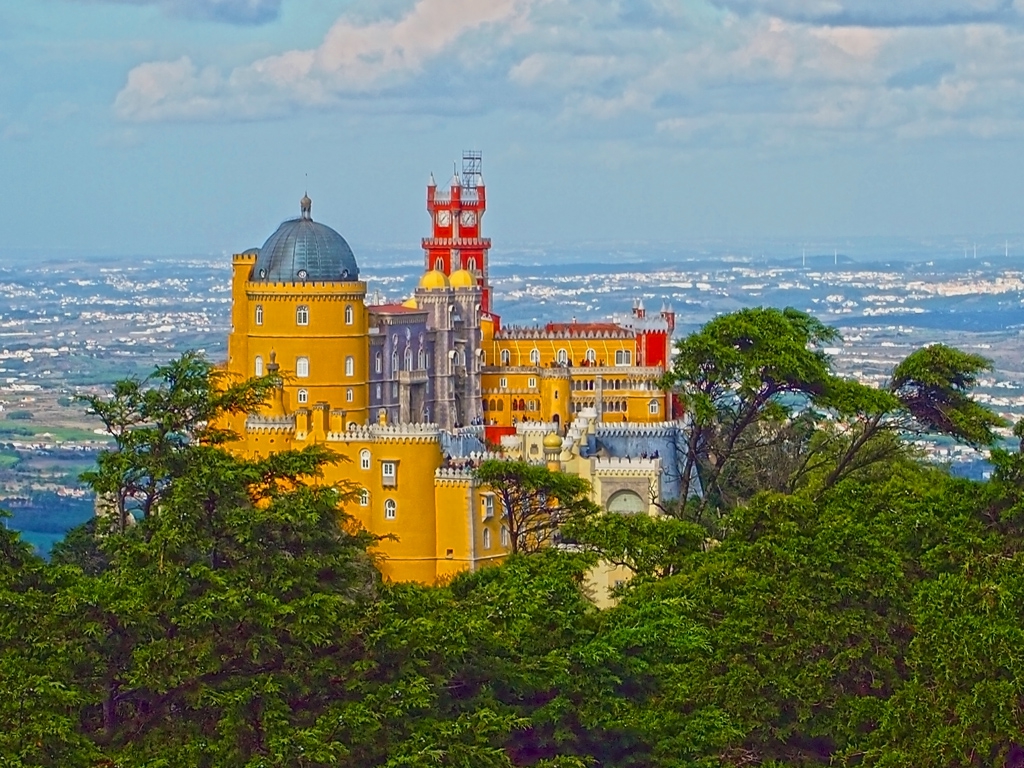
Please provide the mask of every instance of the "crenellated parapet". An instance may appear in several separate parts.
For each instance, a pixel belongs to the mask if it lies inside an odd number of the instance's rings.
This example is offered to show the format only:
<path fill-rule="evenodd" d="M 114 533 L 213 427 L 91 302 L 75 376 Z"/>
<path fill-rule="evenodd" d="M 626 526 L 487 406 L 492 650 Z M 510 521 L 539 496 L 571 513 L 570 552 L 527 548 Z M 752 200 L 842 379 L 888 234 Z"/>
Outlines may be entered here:
<path fill-rule="evenodd" d="M 638 422 L 608 423 L 599 423 L 595 425 L 595 432 L 598 437 L 657 437 L 666 438 L 675 436 L 679 431 L 682 425 L 677 421 L 643 423 Z"/>
<path fill-rule="evenodd" d="M 435 470 L 435 485 L 448 486 L 471 486 L 475 481 L 475 475 L 472 469 L 462 469 L 441 467 Z"/>
<path fill-rule="evenodd" d="M 591 460 L 591 470 L 595 474 L 618 476 L 647 476 L 660 474 L 662 465 L 661 459 L 625 457 L 607 457 L 603 458 L 595 457 Z"/>
<path fill-rule="evenodd" d="M 278 434 L 287 432 L 294 433 L 296 429 L 295 414 L 283 416 L 269 416 L 256 414 L 258 415 L 250 415 L 245 422 L 245 428 L 247 433 L 271 433 Z"/>
<path fill-rule="evenodd" d="M 534 340 L 539 341 L 547 341 L 581 339 L 608 340 L 629 340 L 635 338 L 635 333 L 631 330 L 623 328 L 593 329 L 581 328 L 577 331 L 569 329 L 549 330 L 543 327 L 529 326 L 506 326 L 494 334 L 495 341 L 507 340 L 512 341 Z"/>
<path fill-rule="evenodd" d="M 440 439 L 440 430 L 436 424 L 428 423 L 401 423 L 393 424 L 352 425 L 344 431 L 332 431 L 327 434 L 327 442 L 373 442 L 438 443 Z"/>

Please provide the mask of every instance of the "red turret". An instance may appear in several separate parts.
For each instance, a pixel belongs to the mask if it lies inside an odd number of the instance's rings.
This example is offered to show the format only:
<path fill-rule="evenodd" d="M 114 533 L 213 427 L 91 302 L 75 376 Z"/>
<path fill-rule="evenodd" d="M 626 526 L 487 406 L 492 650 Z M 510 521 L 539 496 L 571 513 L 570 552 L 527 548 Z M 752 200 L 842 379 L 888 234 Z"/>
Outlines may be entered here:
<path fill-rule="evenodd" d="M 438 190 L 432 174 L 427 189 L 427 210 L 432 219 L 432 237 L 422 239 L 426 271 L 437 269 L 449 276 L 456 270 L 465 269 L 474 275 L 482 291 L 482 311 L 490 312 L 490 288 L 488 280 L 488 262 L 490 239 L 481 237 L 481 222 L 486 209 L 486 193 L 481 171 L 481 153 L 468 151 L 463 153 L 462 175 L 454 173 L 447 190 Z"/>

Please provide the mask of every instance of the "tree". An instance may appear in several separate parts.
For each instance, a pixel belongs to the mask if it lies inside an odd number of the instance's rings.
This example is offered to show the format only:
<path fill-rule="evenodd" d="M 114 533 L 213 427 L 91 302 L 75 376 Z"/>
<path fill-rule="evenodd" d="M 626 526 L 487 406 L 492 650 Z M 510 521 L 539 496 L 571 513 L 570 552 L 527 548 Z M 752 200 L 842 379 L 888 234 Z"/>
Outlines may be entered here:
<path fill-rule="evenodd" d="M 101 453 L 96 470 L 84 473 L 83 477 L 113 509 L 116 530 L 124 532 L 133 513 L 149 517 L 168 488 L 170 478 L 180 469 L 184 450 L 193 444 L 222 445 L 236 438 L 218 425 L 229 414 L 254 413 L 265 400 L 276 381 L 272 375 L 238 382 L 229 380 L 226 374 L 195 352 L 187 352 L 178 359 L 158 368 L 146 379 L 127 378 L 116 382 L 110 396 L 82 396 L 90 413 L 98 416 L 115 445 L 114 449 Z"/>
<path fill-rule="evenodd" d="M 534 552 L 550 544 L 561 527 L 572 519 L 593 514 L 597 508 L 589 499 L 590 485 L 580 477 L 550 470 L 544 466 L 520 461 L 486 460 L 475 471 L 477 480 L 496 494 L 501 502 L 503 524 L 508 531 L 511 554 Z"/>

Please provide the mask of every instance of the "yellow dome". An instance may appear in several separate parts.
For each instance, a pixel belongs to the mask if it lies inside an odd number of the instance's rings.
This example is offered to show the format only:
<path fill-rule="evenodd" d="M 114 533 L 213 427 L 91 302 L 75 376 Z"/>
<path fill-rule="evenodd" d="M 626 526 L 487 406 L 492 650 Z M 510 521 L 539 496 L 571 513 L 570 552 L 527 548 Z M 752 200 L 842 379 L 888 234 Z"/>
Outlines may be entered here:
<path fill-rule="evenodd" d="M 461 269 L 452 273 L 449 279 L 452 288 L 473 288 L 477 286 L 476 279 L 472 273 L 465 269 Z"/>
<path fill-rule="evenodd" d="M 563 439 L 558 434 L 553 432 L 545 436 L 543 440 L 543 448 L 553 450 L 562 448 Z"/>
<path fill-rule="evenodd" d="M 444 289 L 449 287 L 449 282 L 445 274 L 437 270 L 431 270 L 423 275 L 419 283 L 419 287 L 425 289 Z"/>
<path fill-rule="evenodd" d="M 411 297 L 404 302 L 403 302 L 402 306 L 408 308 L 414 309 L 418 309 L 418 304 L 415 297 Z"/>

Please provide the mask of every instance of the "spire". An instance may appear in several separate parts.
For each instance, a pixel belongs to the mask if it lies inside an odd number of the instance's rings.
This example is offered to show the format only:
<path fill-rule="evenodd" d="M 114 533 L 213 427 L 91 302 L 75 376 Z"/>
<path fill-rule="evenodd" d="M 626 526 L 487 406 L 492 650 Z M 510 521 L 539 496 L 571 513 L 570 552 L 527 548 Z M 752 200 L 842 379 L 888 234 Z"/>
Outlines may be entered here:
<path fill-rule="evenodd" d="M 304 194 L 303 198 L 300 200 L 301 218 L 311 220 L 311 200 L 307 194 Z"/>
<path fill-rule="evenodd" d="M 436 187 L 437 185 L 434 177 L 432 171 L 429 176 L 428 187 Z"/>

